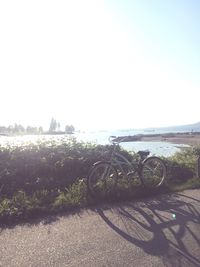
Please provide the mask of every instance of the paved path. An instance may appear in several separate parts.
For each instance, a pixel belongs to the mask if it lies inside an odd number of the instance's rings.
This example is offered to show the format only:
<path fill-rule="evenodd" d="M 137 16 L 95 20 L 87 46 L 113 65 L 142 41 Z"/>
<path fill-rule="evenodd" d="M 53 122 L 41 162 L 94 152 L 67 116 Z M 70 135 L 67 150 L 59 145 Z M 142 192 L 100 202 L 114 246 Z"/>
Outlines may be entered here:
<path fill-rule="evenodd" d="M 185 267 L 196 266 L 200 266 L 200 190 L 189 190 L 184 192 L 169 195 L 165 195 L 137 202 L 128 202 L 115 205 L 106 205 L 97 207 L 93 210 L 89 209 L 85 210 L 78 214 L 58 217 L 50 217 L 28 225 L 18 225 L 11 229 L 0 229 L 0 266 L 4 267 L 11 266 L 15 267 L 32 266 L 38 267 L 47 266 L 115 266 L 149 266 Z"/>

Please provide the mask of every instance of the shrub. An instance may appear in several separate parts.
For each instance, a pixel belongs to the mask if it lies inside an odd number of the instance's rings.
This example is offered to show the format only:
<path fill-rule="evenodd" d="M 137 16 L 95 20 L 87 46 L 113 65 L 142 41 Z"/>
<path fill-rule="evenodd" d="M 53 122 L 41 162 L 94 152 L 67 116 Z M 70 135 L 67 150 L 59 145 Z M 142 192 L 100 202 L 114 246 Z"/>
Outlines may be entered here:
<path fill-rule="evenodd" d="M 170 157 L 166 160 L 168 168 L 168 181 L 172 184 L 180 184 L 186 182 L 187 180 L 192 178 L 196 176 L 197 164 L 197 156 L 194 148 L 186 148 L 178 152 L 174 155 Z"/>
<path fill-rule="evenodd" d="M 64 139 L 57 142 L 53 141 L 41 141 L 34 144 L 30 144 L 22 146 L 14 146 L 0 147 L 0 183 L 1 193 L 5 196 L 12 196 L 16 192 L 20 190 L 30 194 L 38 190 L 47 190 L 62 189 L 70 186 L 78 179 L 86 177 L 89 169 L 94 162 L 107 158 L 108 158 L 111 152 L 111 146 L 93 145 L 89 143 L 78 142 L 74 139 L 68 140 Z"/>

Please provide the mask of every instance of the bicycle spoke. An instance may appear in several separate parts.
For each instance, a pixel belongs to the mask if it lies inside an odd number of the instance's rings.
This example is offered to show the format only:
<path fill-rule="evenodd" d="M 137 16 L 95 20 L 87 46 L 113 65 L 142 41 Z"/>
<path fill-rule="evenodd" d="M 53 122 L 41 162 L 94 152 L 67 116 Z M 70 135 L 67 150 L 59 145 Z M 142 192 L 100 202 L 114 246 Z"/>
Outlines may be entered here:
<path fill-rule="evenodd" d="M 144 185 L 154 187 L 158 186 L 162 184 L 166 175 L 166 168 L 164 164 L 159 158 L 153 157 L 152 158 L 148 158 L 145 162 L 142 169 L 142 178 L 141 176 Z"/>
<path fill-rule="evenodd" d="M 116 182 L 117 177 L 117 173 L 111 164 L 102 162 L 101 162 L 92 168 L 94 169 L 92 169 L 88 178 L 88 187 L 90 194 L 96 197 L 105 197 L 113 192 Z"/>

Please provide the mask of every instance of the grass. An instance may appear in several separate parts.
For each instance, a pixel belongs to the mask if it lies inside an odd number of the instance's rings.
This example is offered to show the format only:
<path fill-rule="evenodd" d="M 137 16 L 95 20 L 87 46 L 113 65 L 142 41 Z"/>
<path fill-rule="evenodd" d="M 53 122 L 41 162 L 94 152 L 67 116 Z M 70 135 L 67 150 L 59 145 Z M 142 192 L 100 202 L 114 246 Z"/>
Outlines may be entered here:
<path fill-rule="evenodd" d="M 24 146 L 10 146 L 0 147 L 0 217 L 1 223 L 6 223 L 25 220 L 46 214 L 53 214 L 68 210 L 90 206 L 98 203 L 99 201 L 92 199 L 87 191 L 86 180 L 89 168 L 95 162 L 109 157 L 111 150 L 110 146 L 93 145 L 88 143 L 77 142 L 74 138 L 69 140 L 62 140 L 58 143 L 54 141 L 41 141 L 34 144 L 28 144 Z M 168 169 L 168 178 L 165 185 L 156 189 L 147 189 L 142 187 L 139 182 L 128 181 L 122 178 L 118 184 L 117 190 L 114 195 L 102 201 L 118 201 L 153 195 L 158 193 L 179 191 L 190 188 L 200 188 L 200 180 L 196 175 L 196 167 L 197 157 L 200 153 L 200 148 L 193 149 L 185 149 L 169 158 L 165 159 Z M 127 152 L 120 151 L 129 157 L 133 156 Z"/>

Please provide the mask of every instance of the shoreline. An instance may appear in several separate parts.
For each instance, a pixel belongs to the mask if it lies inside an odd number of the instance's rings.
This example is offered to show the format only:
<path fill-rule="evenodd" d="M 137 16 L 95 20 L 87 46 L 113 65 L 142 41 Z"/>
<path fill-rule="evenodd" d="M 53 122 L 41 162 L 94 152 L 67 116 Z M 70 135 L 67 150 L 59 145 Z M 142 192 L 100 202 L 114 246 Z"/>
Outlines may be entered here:
<path fill-rule="evenodd" d="M 150 134 L 139 134 L 127 136 L 121 136 L 116 137 L 116 140 L 120 140 L 124 137 L 126 137 L 128 142 L 131 141 L 131 142 L 138 141 L 151 142 L 155 141 L 160 142 L 167 142 L 175 144 L 180 144 L 194 146 L 200 146 L 200 132 L 187 132 L 181 133 L 177 132 L 179 133 L 170 133 Z M 15 135 L 11 135 L 1 134 L 0 132 L 0 139 L 1 137 L 5 137 L 32 136 L 48 136 L 53 135 L 57 136 L 62 135 L 64 134 L 60 132 L 58 133 L 51 133 L 35 134 Z M 67 134 L 65 133 L 66 137 L 72 134 Z"/>
<path fill-rule="evenodd" d="M 140 141 L 157 141 L 168 142 L 176 144 L 182 144 L 194 146 L 200 146 L 200 132 L 196 133 L 172 133 L 152 135 L 143 135 L 139 136 L 141 137 Z"/>

